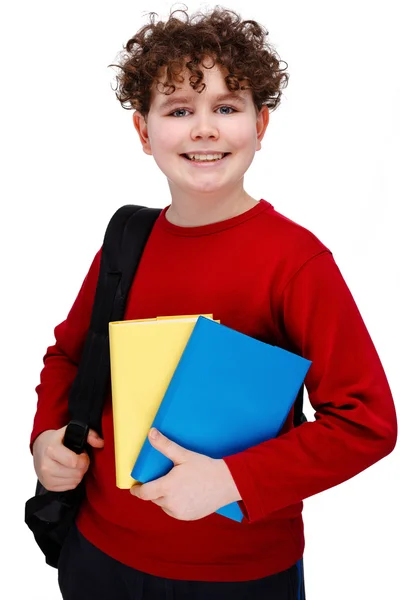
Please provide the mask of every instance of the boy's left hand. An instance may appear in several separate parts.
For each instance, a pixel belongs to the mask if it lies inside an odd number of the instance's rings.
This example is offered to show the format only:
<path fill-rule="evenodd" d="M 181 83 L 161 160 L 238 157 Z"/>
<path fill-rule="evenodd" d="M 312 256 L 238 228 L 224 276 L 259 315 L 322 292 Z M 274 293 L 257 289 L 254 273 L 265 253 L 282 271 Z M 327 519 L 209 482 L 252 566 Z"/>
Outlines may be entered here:
<path fill-rule="evenodd" d="M 214 459 L 198 453 L 190 451 L 170 440 L 153 428 L 149 434 L 149 440 L 153 447 L 172 460 L 174 466 L 168 474 L 153 481 L 143 484 L 136 484 L 130 489 L 131 494 L 143 500 L 150 500 L 159 506 L 169 515 L 180 520 L 196 520 L 211 514 L 224 505 L 241 499 L 240 495 L 226 464 L 222 459 Z M 155 433 L 155 438 L 151 435 Z"/>

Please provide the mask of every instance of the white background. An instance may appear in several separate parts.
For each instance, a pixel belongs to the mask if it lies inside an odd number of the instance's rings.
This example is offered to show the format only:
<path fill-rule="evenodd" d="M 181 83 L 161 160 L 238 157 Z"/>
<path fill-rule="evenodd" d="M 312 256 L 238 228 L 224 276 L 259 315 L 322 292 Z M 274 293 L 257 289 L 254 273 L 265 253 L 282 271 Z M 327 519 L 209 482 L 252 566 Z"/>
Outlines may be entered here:
<path fill-rule="evenodd" d="M 25 500 L 34 493 L 35 480 L 28 444 L 36 402 L 35 391 L 46 347 L 53 343 L 53 329 L 67 314 L 95 252 L 100 246 L 108 219 L 120 205 L 134 202 L 163 207 L 169 204 L 168 187 L 151 158 L 143 154 L 131 122 L 131 112 L 122 110 L 110 86 L 114 73 L 108 66 L 135 31 L 147 21 L 144 10 L 156 10 L 165 18 L 171 5 L 167 2 L 70 0 L 66 2 L 20 0 L 3 4 L 1 19 L 1 177 L 2 349 L 1 476 L 2 480 L 0 598 L 59 599 L 55 570 L 47 567 L 23 521 Z M 291 77 L 279 110 L 273 112 L 263 145 L 247 175 L 247 192 L 272 202 L 276 209 L 312 230 L 332 251 L 355 298 L 380 355 L 398 406 L 400 318 L 398 202 L 400 198 L 396 169 L 399 165 L 399 108 L 400 104 L 398 23 L 395 17 L 395 0 L 319 2 L 315 0 L 289 1 L 232 0 L 228 6 L 265 25 L 281 58 L 288 62 Z M 307 600 L 373 600 L 399 597 L 399 448 L 389 456 L 349 482 L 305 501 L 306 553 Z M 188 1 L 190 11 L 201 5 Z"/>

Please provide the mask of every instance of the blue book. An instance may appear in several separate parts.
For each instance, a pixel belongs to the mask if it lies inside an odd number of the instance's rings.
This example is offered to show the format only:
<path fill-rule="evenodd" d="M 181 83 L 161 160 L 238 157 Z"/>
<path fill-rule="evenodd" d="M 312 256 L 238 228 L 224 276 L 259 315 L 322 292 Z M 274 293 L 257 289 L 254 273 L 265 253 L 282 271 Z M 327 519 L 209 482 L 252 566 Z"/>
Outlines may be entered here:
<path fill-rule="evenodd" d="M 277 436 L 285 422 L 311 364 L 308 360 L 276 346 L 270 345 L 204 317 L 199 317 L 180 359 L 154 420 L 153 425 L 166 436 L 185 448 L 215 458 L 220 458 L 237 453 Z M 139 482 L 145 483 L 166 475 L 173 466 L 172 461 L 155 449 L 146 438 L 130 475 Z M 239 522 L 244 517 L 238 503 L 234 502 L 219 509 L 217 513 Z"/>

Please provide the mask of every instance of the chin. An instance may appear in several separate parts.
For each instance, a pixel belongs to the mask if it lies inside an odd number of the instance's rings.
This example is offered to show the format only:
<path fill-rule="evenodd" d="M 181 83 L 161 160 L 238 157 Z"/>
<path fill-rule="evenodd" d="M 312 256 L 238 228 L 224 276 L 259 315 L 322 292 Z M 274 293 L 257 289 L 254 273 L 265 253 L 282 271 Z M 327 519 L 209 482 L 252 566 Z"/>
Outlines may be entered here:
<path fill-rule="evenodd" d="M 207 194 L 221 192 L 228 187 L 226 184 L 211 182 L 202 182 L 202 184 L 197 184 L 187 186 L 187 190 L 191 192 L 202 193 Z"/>
<path fill-rule="evenodd" d="M 195 188 L 188 190 L 188 193 L 193 193 L 201 195 L 205 197 L 206 198 L 209 196 L 217 194 L 222 194 L 224 188 L 216 187 L 205 188 L 197 189 Z"/>

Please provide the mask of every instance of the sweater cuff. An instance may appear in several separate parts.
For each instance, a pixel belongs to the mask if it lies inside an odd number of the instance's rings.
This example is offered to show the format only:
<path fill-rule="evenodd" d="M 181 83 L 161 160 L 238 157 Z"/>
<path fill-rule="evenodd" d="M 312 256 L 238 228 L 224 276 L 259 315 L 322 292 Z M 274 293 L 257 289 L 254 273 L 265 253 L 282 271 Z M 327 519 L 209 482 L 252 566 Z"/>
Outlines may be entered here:
<path fill-rule="evenodd" d="M 258 491 L 256 483 L 251 476 L 244 453 L 238 453 L 223 458 L 237 487 L 242 500 L 238 502 L 243 513 L 245 522 L 252 523 L 265 517 L 263 510 L 262 502 Z"/>

